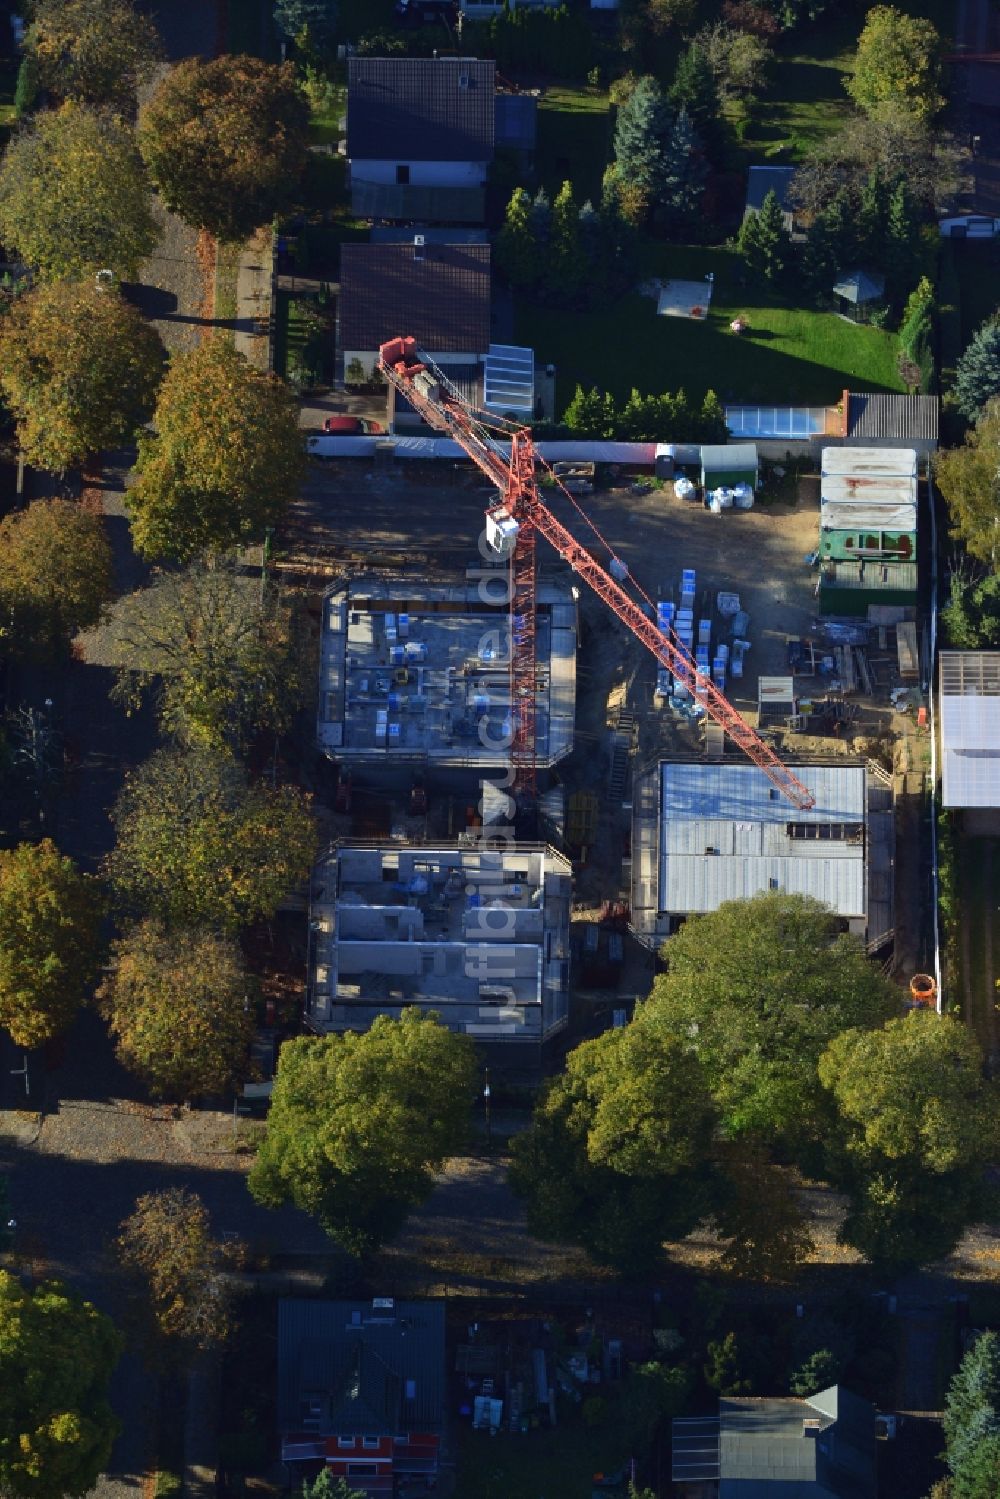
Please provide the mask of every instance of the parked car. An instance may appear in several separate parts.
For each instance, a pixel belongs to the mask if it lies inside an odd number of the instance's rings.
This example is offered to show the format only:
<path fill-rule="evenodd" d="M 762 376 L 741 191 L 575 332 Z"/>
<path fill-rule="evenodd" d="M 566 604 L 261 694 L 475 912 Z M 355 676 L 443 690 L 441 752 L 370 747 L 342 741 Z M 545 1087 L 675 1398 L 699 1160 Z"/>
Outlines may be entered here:
<path fill-rule="evenodd" d="M 939 232 L 942 237 L 951 238 L 980 239 L 993 239 L 1000 235 L 1000 217 L 991 217 L 980 215 L 963 215 L 939 220 Z"/>
<path fill-rule="evenodd" d="M 381 424 L 369 418 L 341 415 L 327 417 L 323 423 L 323 431 L 329 434 L 349 435 L 382 434 L 385 430 Z"/>

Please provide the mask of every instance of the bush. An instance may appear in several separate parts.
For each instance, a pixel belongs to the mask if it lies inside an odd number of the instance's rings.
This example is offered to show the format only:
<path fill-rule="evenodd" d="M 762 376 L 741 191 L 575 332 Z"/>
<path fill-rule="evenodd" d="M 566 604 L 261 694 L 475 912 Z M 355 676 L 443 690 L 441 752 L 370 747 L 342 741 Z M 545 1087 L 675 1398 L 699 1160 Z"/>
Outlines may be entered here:
<path fill-rule="evenodd" d="M 14 108 L 17 118 L 21 119 L 32 110 L 37 99 L 38 88 L 37 64 L 33 53 L 26 53 L 23 57 L 18 70 L 14 98 Z"/>

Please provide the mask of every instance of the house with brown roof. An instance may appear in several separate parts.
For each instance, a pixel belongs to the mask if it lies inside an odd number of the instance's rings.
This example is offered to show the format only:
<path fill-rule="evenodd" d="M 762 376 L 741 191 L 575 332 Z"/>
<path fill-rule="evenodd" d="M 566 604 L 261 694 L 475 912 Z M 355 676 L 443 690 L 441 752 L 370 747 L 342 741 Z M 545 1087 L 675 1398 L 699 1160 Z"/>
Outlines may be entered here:
<path fill-rule="evenodd" d="M 417 232 L 408 243 L 343 244 L 341 251 L 341 275 L 338 320 L 339 362 L 347 380 L 360 380 L 359 365 L 367 378 L 374 368 L 379 347 L 393 336 L 411 336 L 458 385 L 475 380 L 490 343 L 491 303 L 491 248 L 489 244 L 431 242 Z"/>
<path fill-rule="evenodd" d="M 496 124 L 495 62 L 471 58 L 354 57 L 348 63 L 347 143 L 353 211 L 360 217 L 428 223 L 482 223 L 484 216 L 487 173 L 494 156 Z"/>

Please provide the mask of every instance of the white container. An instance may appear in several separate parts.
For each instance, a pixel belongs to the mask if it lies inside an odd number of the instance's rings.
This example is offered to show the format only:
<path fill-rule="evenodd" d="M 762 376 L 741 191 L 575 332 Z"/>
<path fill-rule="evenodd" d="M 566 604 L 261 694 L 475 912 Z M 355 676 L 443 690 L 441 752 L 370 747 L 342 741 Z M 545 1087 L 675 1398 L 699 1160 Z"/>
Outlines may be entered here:
<path fill-rule="evenodd" d="M 674 480 L 674 492 L 677 497 L 684 500 L 690 500 L 696 497 L 696 487 L 689 478 L 683 475 Z"/>

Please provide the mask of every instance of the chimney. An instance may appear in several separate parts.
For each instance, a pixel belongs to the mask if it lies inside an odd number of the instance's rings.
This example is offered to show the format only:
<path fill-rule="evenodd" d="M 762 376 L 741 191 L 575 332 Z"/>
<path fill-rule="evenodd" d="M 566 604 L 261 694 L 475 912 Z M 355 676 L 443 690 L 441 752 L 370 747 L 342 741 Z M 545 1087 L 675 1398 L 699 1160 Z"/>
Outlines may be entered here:
<path fill-rule="evenodd" d="M 414 261 L 421 261 L 425 259 L 425 250 L 426 240 L 424 234 L 415 234 L 413 239 L 414 257 Z"/>

